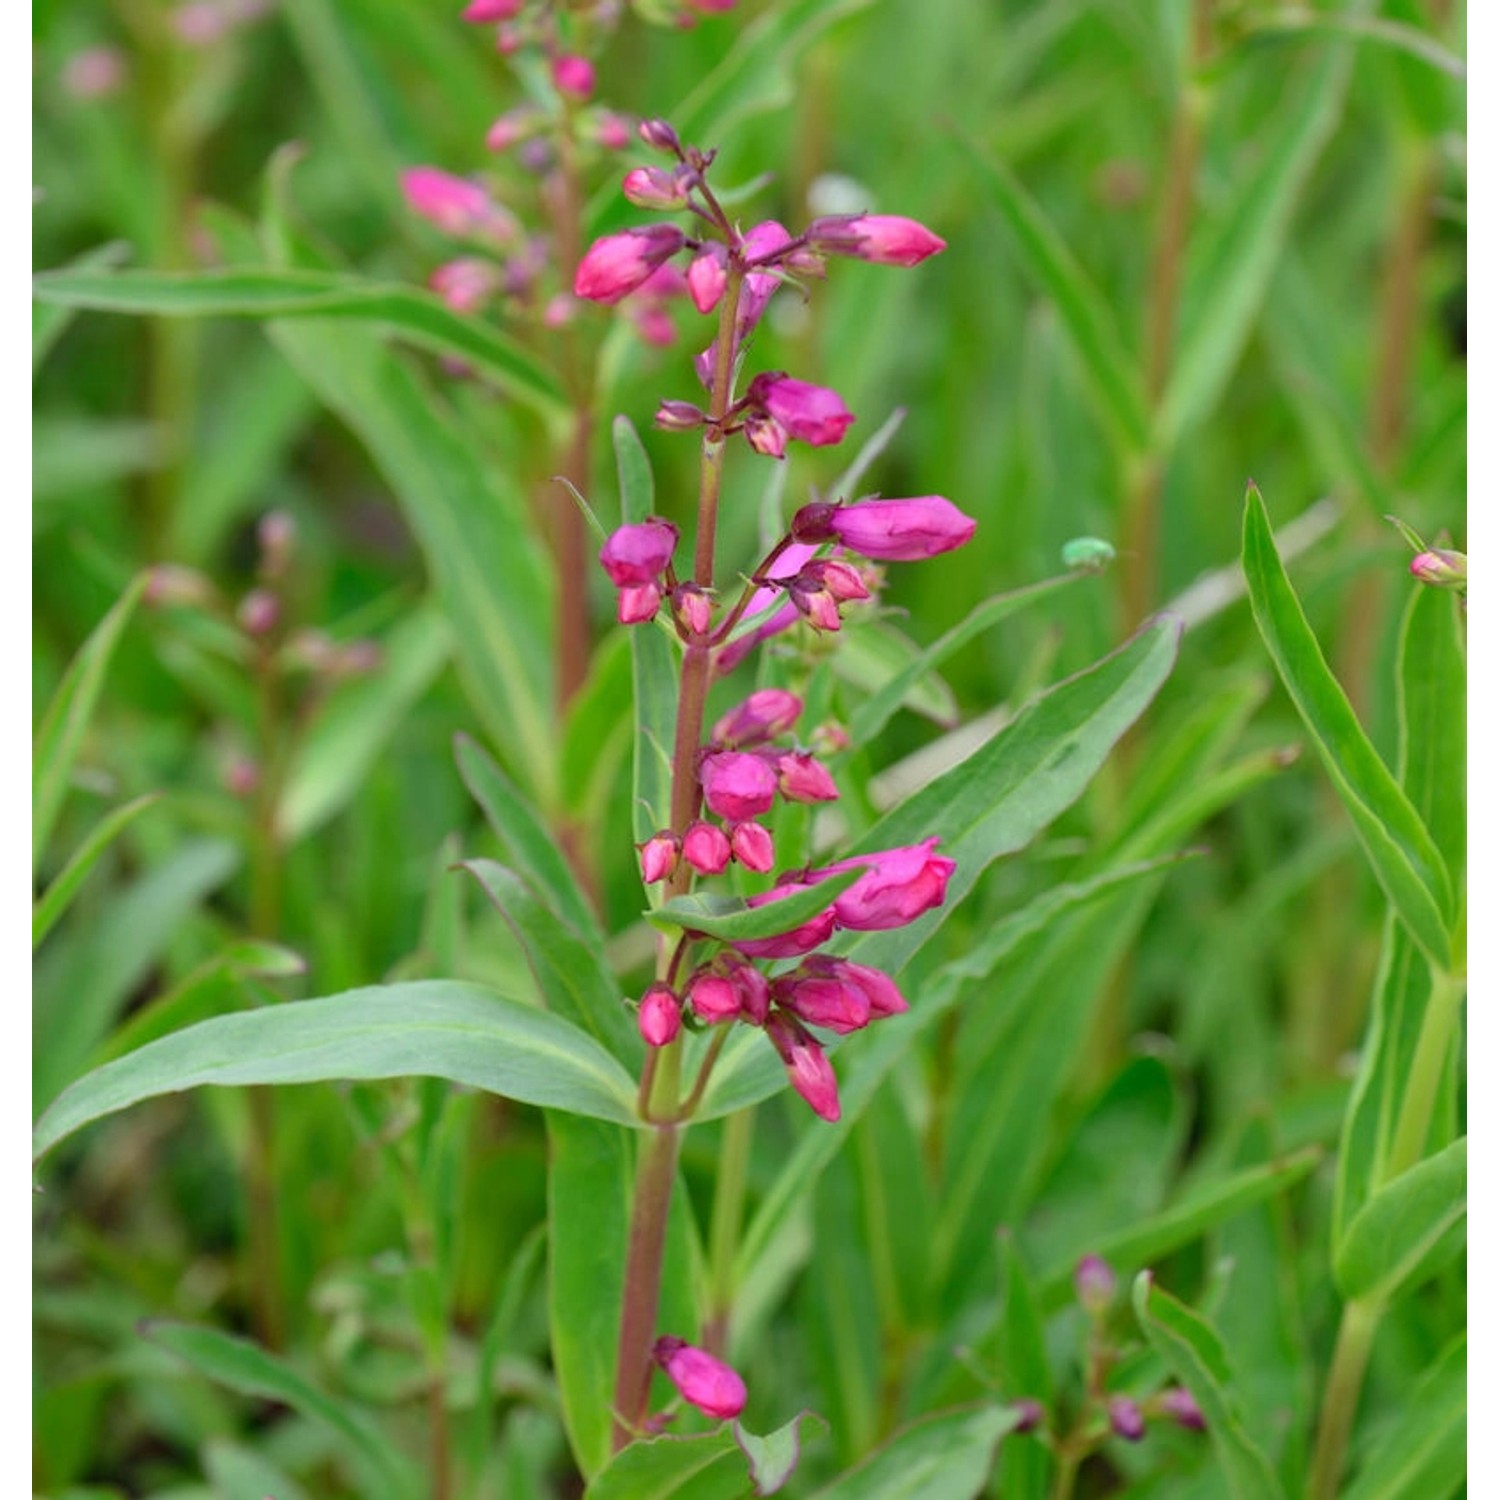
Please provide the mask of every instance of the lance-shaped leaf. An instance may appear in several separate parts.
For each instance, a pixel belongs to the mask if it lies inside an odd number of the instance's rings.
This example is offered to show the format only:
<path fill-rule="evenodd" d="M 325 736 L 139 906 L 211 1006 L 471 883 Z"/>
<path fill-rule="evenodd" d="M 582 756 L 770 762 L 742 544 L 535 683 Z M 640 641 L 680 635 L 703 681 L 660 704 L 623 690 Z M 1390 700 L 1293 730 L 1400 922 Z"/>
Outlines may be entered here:
<path fill-rule="evenodd" d="M 1021 1416 L 1012 1408 L 987 1406 L 937 1414 L 910 1425 L 855 1468 L 815 1494 L 814 1500 L 906 1500 L 919 1496 L 970 1496 L 978 1493 L 991 1469 L 996 1445 L 1017 1426 Z"/>
<path fill-rule="evenodd" d="M 217 1017 L 168 1036 L 89 1073 L 65 1090 L 37 1122 L 32 1141 L 37 1158 L 82 1126 L 147 1099 L 203 1085 L 273 1084 L 421 1076 L 438 1077 L 526 1103 L 552 1107 L 622 1124 L 635 1124 L 634 1083 L 616 1061 L 594 1040 L 566 1020 L 467 982 L 426 981 L 356 990 L 341 995 Z"/>
<path fill-rule="evenodd" d="M 1279 559 L 1264 504 L 1253 484 L 1247 491 L 1244 525 L 1243 564 L 1255 619 L 1278 671 L 1354 824 L 1376 876 L 1417 943 L 1441 969 L 1449 967 L 1453 895 L 1444 862 L 1420 816 L 1366 737 L 1344 693 L 1330 671 Z"/>
<path fill-rule="evenodd" d="M 32 946 L 36 947 L 66 910 L 89 873 L 111 843 L 145 809 L 160 800 L 162 794 L 154 791 L 111 811 L 93 829 L 34 906 L 32 922 Z"/>
<path fill-rule="evenodd" d="M 728 943 L 751 941 L 790 932 L 832 905 L 837 896 L 865 874 L 864 867 L 838 872 L 805 888 L 800 888 L 779 899 L 752 907 L 740 899 L 700 893 L 679 897 L 650 913 L 648 918 L 657 926 L 707 935 Z"/>

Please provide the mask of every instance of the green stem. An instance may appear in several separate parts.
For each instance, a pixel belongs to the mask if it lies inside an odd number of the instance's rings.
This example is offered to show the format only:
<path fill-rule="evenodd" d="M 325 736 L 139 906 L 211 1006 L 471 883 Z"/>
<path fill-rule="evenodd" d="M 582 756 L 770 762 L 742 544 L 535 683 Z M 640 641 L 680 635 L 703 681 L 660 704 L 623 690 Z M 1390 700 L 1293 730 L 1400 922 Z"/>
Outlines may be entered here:
<path fill-rule="evenodd" d="M 710 1353 L 722 1357 L 727 1349 L 730 1319 L 735 1291 L 735 1260 L 744 1207 L 754 1120 L 753 1108 L 732 1113 L 725 1122 L 720 1148 L 710 1230 L 708 1274 L 708 1313 L 703 1326 L 703 1343 Z"/>
<path fill-rule="evenodd" d="M 1406 1087 L 1382 1180 L 1389 1181 L 1403 1174 L 1422 1159 L 1431 1124 L 1432 1116 L 1450 1050 L 1465 986 L 1463 978 L 1434 970 L 1431 989 L 1406 1082 Z"/>
<path fill-rule="evenodd" d="M 1346 1451 L 1372 1346 L 1384 1309 L 1380 1304 L 1352 1301 L 1344 1307 L 1321 1410 L 1316 1442 L 1306 1493 L 1307 1500 L 1335 1500 Z"/>

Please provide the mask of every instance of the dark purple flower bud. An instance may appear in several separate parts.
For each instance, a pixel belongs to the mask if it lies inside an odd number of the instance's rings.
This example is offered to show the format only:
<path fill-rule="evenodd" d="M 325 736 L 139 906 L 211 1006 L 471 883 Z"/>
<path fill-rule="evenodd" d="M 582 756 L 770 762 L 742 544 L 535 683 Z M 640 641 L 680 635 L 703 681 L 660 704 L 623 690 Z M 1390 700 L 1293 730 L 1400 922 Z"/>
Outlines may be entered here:
<path fill-rule="evenodd" d="M 1181 1387 L 1170 1387 L 1157 1397 L 1156 1404 L 1161 1414 L 1183 1427 L 1191 1430 L 1200 1431 L 1206 1427 L 1205 1417 L 1198 1403 L 1188 1390 Z"/>
<path fill-rule="evenodd" d="M 1114 1434 L 1130 1442 L 1140 1441 L 1145 1435 L 1146 1425 L 1144 1415 L 1139 1404 L 1131 1398 L 1117 1395 L 1109 1398 L 1107 1408 L 1110 1426 Z"/>
<path fill-rule="evenodd" d="M 735 823 L 730 831 L 730 841 L 734 859 L 744 867 L 758 873 L 766 873 L 774 868 L 775 860 L 774 846 L 771 834 L 765 827 L 753 821 Z"/>
<path fill-rule="evenodd" d="M 671 125 L 662 118 L 643 119 L 638 126 L 638 134 L 643 143 L 655 150 L 674 155 L 680 155 L 682 149 L 680 139 Z"/>
<path fill-rule="evenodd" d="M 652 884 L 668 878 L 673 874 L 676 868 L 680 852 L 680 841 L 669 831 L 661 831 L 639 846 L 642 877 L 644 884 Z"/>
<path fill-rule="evenodd" d="M 700 820 L 690 824 L 683 838 L 682 856 L 694 870 L 703 875 L 717 875 L 723 873 L 730 861 L 732 851 L 729 837 L 716 825 Z"/>
<path fill-rule="evenodd" d="M 1074 1274 L 1075 1289 L 1079 1302 L 1092 1316 L 1099 1317 L 1108 1312 L 1115 1298 L 1118 1282 L 1113 1268 L 1101 1257 L 1095 1254 L 1087 1254 L 1079 1261 Z"/>
<path fill-rule="evenodd" d="M 790 731 L 803 709 L 803 702 L 797 695 L 781 689 L 771 688 L 755 691 L 743 702 L 720 718 L 712 730 L 712 743 L 723 748 L 740 748 L 760 744 Z"/>
<path fill-rule="evenodd" d="M 788 800 L 800 802 L 815 802 L 838 800 L 839 793 L 830 773 L 808 752 L 789 752 L 779 756 L 776 762 L 779 790 Z"/>
<path fill-rule="evenodd" d="M 763 374 L 752 380 L 746 398 L 782 426 L 790 437 L 813 446 L 825 446 L 838 444 L 855 418 L 847 409 L 837 392 L 780 374 Z"/>
<path fill-rule="evenodd" d="M 795 1018 L 780 1010 L 769 1015 L 765 1030 L 785 1065 L 791 1085 L 821 1118 L 835 1123 L 840 1117 L 836 1075 L 822 1047 Z"/>
<path fill-rule="evenodd" d="M 1033 1398 L 1022 1398 L 1012 1403 L 1012 1410 L 1016 1413 L 1018 1420 L 1013 1432 L 1020 1436 L 1042 1428 L 1046 1420 L 1046 1413 L 1042 1403 Z"/>
<path fill-rule="evenodd" d="M 683 232 L 674 225 L 660 224 L 627 230 L 596 240 L 581 260 L 575 277 L 574 292 L 579 297 L 609 305 L 617 302 L 643 285 L 659 267 L 683 247 Z"/>
<path fill-rule="evenodd" d="M 877 264 L 911 267 L 946 248 L 946 242 L 916 221 L 898 216 L 868 215 L 838 215 L 818 219 L 808 226 L 805 236 L 811 249 L 825 253 L 849 255 Z"/>
<path fill-rule="evenodd" d="M 863 557 L 887 561 L 922 560 L 962 546 L 971 538 L 977 523 L 940 495 L 909 499 L 865 500 L 845 507 L 820 503 L 803 507 L 793 519 L 793 533 L 798 541 L 836 540 Z"/>
<path fill-rule="evenodd" d="M 664 1336 L 656 1340 L 652 1354 L 685 1401 L 707 1415 L 720 1420 L 730 1420 L 739 1416 L 748 1400 L 744 1382 L 735 1371 L 706 1352 L 676 1337 Z"/>
<path fill-rule="evenodd" d="M 769 810 L 774 803 L 777 787 L 776 771 L 757 755 L 731 751 L 712 753 L 704 757 L 700 770 L 700 777 L 706 803 L 713 812 L 731 822 L 752 819 Z"/>
<path fill-rule="evenodd" d="M 671 561 L 678 539 L 678 531 L 674 523 L 651 517 L 645 522 L 622 525 L 610 535 L 599 554 L 599 560 L 612 583 L 621 588 L 654 582 Z"/>
<path fill-rule="evenodd" d="M 622 192 L 626 199 L 636 206 L 652 210 L 669 210 L 687 206 L 688 195 L 684 181 L 674 170 L 651 166 L 635 167 L 626 173 L 622 182 Z"/>
<path fill-rule="evenodd" d="M 638 1021 L 641 1036 L 651 1047 L 662 1047 L 674 1040 L 680 1031 L 681 1023 L 680 1005 L 674 992 L 665 984 L 654 984 L 647 990 L 640 1003 Z"/>

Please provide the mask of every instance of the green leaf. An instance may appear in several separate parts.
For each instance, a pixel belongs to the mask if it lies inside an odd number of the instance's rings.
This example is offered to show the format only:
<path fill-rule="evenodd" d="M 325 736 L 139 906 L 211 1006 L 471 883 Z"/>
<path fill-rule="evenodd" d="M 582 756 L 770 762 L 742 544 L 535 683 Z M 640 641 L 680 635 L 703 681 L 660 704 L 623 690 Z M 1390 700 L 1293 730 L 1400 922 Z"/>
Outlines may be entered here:
<path fill-rule="evenodd" d="M 32 311 L 32 374 L 33 380 L 50 352 L 72 321 L 75 309 L 62 304 L 34 303 Z M 88 272 L 103 271 L 123 263 L 131 253 L 128 244 L 117 241 L 97 247 L 75 258 L 66 269 L 73 272 Z"/>
<path fill-rule="evenodd" d="M 557 417 L 567 401 L 559 382 L 529 352 L 485 321 L 457 314 L 431 292 L 395 283 L 376 282 L 345 272 L 248 266 L 187 273 L 152 271 L 117 272 L 71 268 L 39 274 L 32 282 L 36 300 L 70 308 L 153 316 L 346 319 L 374 324 L 431 353 L 460 358 L 510 396 L 525 403 L 548 419 Z"/>
<path fill-rule="evenodd" d="M 814 1500 L 950 1500 L 978 1494 L 992 1466 L 995 1448 L 1020 1419 L 1013 1409 L 988 1406 L 941 1413 L 912 1423 L 862 1463 L 816 1493 Z"/>
<path fill-rule="evenodd" d="M 114 840 L 141 812 L 161 799 L 162 793 L 154 791 L 113 810 L 98 822 L 33 907 L 32 944 L 34 950 L 67 909 L 78 890 L 102 854 Z"/>
<path fill-rule="evenodd" d="M 1150 440 L 1149 418 L 1138 371 L 1125 346 L 1107 301 L 1078 263 L 1062 236 L 1005 165 L 987 158 L 967 141 L 961 143 L 973 162 L 979 178 L 1006 225 L 1025 274 L 1056 303 L 1061 320 L 1099 408 L 1131 451 L 1144 452 Z"/>
<path fill-rule="evenodd" d="M 772 1433 L 760 1436 L 748 1432 L 738 1420 L 731 1427 L 736 1441 L 749 1463 L 751 1476 L 757 1496 L 767 1496 L 778 1492 L 796 1469 L 803 1444 L 810 1439 L 826 1435 L 828 1428 L 826 1421 L 815 1412 L 803 1411 Z M 802 1431 L 804 1424 L 810 1429 L 805 1435 Z"/>
<path fill-rule="evenodd" d="M 829 662 L 834 673 L 868 701 L 896 681 L 904 683 L 896 702 L 946 728 L 952 728 L 959 720 L 958 706 L 951 690 L 930 665 L 919 668 L 924 655 L 917 643 L 895 628 L 879 621 L 866 621 L 842 632 L 838 648 Z M 869 740 L 855 738 L 851 729 L 851 742 L 866 745 Z"/>
<path fill-rule="evenodd" d="M 1210 1322 L 1156 1286 L 1149 1271 L 1143 1271 L 1134 1283 L 1132 1298 L 1136 1316 L 1147 1339 L 1177 1379 L 1187 1388 L 1203 1411 L 1228 1495 L 1235 1500 L 1279 1500 L 1284 1494 L 1271 1466 L 1242 1424 L 1227 1352 Z"/>
<path fill-rule="evenodd" d="M 1000 1283 L 999 1312 L 992 1344 L 983 1346 L 986 1353 L 992 1348 L 1000 1390 L 1011 1399 L 1031 1398 L 1050 1406 L 1053 1384 L 1045 1334 L 1045 1326 L 1035 1286 L 1011 1232 L 1002 1229 L 997 1236 Z M 1020 1441 L 1002 1444 L 998 1467 L 999 1492 L 1010 1500 L 1040 1500 L 1047 1495 L 1052 1466 L 1050 1453 L 1045 1443 Z"/>
<path fill-rule="evenodd" d="M 512 865 L 557 904 L 561 916 L 597 954 L 602 965 L 602 937 L 595 917 L 559 847 L 556 836 L 548 831 L 522 794 L 478 744 L 462 733 L 454 741 L 455 757 L 462 780 L 483 811 L 487 822 L 500 840 Z"/>
<path fill-rule="evenodd" d="M 666 632 L 645 625 L 629 628 L 635 708 L 633 779 L 633 823 L 636 843 L 642 843 L 671 824 L 671 768 L 679 687 L 676 655 Z M 654 482 L 649 461 L 637 432 L 627 417 L 619 415 L 612 426 L 621 499 L 621 518 L 623 524 L 638 524 L 654 512 Z"/>
<path fill-rule="evenodd" d="M 1387 1183 L 1361 1207 L 1338 1245 L 1334 1260 L 1335 1279 L 1342 1296 L 1349 1301 L 1359 1300 L 1383 1306 L 1437 1272 L 1463 1248 L 1466 1216 L 1467 1140 L 1465 1136 Z"/>
<path fill-rule="evenodd" d="M 587 1487 L 583 1500 L 743 1500 L 750 1491 L 746 1460 L 727 1425 L 712 1433 L 689 1437 L 663 1436 L 636 1442 L 615 1456 Z"/>
<path fill-rule="evenodd" d="M 276 811 L 278 834 L 287 845 L 299 841 L 343 809 L 354 797 L 375 763 L 448 659 L 452 645 L 447 621 L 434 605 L 424 605 L 405 616 L 382 643 L 382 660 L 375 671 L 338 687 L 297 744 Z"/>
<path fill-rule="evenodd" d="M 1354 49 L 1345 43 L 1327 46 L 1299 96 L 1290 106 L 1277 108 L 1260 140 L 1259 162 L 1252 177 L 1223 195 L 1231 211 L 1210 233 L 1196 237 L 1182 298 L 1182 326 L 1186 329 L 1157 418 L 1156 445 L 1165 452 L 1200 419 L 1219 408 L 1221 395 L 1253 326 L 1288 237 L 1297 201 L 1324 147 L 1339 121 Z"/>
<path fill-rule="evenodd" d="M 1366 737 L 1343 692 L 1330 671 L 1279 559 L 1260 492 L 1251 484 L 1246 497 L 1243 564 L 1256 623 L 1280 675 L 1354 824 L 1375 874 L 1417 942 L 1437 965 L 1446 970 L 1451 961 L 1449 929 L 1454 898 L 1443 861 L 1420 817 Z"/>
<path fill-rule="evenodd" d="M 265 1500 L 269 1495 L 278 1500 L 306 1500 L 306 1491 L 282 1470 L 251 1449 L 220 1439 L 211 1439 L 204 1447 L 204 1468 L 215 1490 L 216 1500 Z"/>
<path fill-rule="evenodd" d="M 634 1070 L 640 1065 L 644 1045 L 627 1009 L 620 986 L 604 962 L 602 955 L 538 897 L 536 890 L 514 872 L 493 861 L 478 859 L 463 862 L 459 867 L 475 878 L 524 948 L 546 1009 L 566 1018 Z"/>
<path fill-rule="evenodd" d="M 1370 1451 L 1352 1483 L 1343 1490 L 1341 1500 L 1447 1500 L 1461 1491 L 1467 1472 L 1467 1338 L 1462 1334 L 1447 1347 L 1414 1387 L 1403 1388 L 1397 1415 Z"/>
<path fill-rule="evenodd" d="M 473 984 L 445 981 L 420 982 L 355 990 L 334 997 L 287 1003 L 252 1012 L 217 1017 L 168 1036 L 89 1073 L 63 1092 L 38 1121 L 32 1141 L 36 1158 L 85 1124 L 150 1098 L 195 1087 L 426 1076 L 442 1078 L 522 1102 L 556 1108 L 622 1124 L 635 1124 L 633 1081 L 597 1043 L 567 1021 Z"/>
<path fill-rule="evenodd" d="M 332 1432 L 341 1452 L 366 1493 L 393 1496 L 414 1496 L 419 1493 L 416 1473 L 373 1421 L 332 1397 L 283 1360 L 249 1342 L 207 1327 L 154 1321 L 144 1325 L 145 1336 L 215 1382 L 244 1395 L 280 1402 Z"/>
<path fill-rule="evenodd" d="M 34 739 L 32 785 L 32 866 L 35 875 L 65 795 L 82 742 L 115 648 L 145 587 L 144 575 L 136 578 L 95 628 L 71 662 L 40 723 Z"/>
<path fill-rule="evenodd" d="M 705 934 L 726 943 L 750 941 L 789 932 L 826 909 L 844 891 L 865 873 L 864 866 L 835 874 L 766 905 L 751 907 L 737 898 L 695 893 L 677 898 L 648 914 L 655 926 Z"/>

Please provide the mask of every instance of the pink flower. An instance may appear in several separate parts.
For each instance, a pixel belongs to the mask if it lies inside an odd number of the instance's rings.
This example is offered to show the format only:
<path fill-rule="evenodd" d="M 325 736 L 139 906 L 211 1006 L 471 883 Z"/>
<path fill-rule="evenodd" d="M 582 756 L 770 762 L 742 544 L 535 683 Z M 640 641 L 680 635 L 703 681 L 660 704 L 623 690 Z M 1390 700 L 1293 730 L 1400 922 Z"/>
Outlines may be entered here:
<path fill-rule="evenodd" d="M 775 865 L 774 844 L 770 832 L 762 825 L 753 821 L 735 823 L 730 830 L 730 843 L 734 859 L 744 867 L 758 873 L 768 873 Z"/>
<path fill-rule="evenodd" d="M 670 831 L 661 831 L 639 847 L 642 879 L 645 884 L 652 884 L 670 877 L 676 868 L 680 852 L 679 840 Z"/>
<path fill-rule="evenodd" d="M 855 420 L 835 391 L 791 378 L 782 374 L 763 374 L 752 380 L 746 399 L 762 408 L 766 414 L 782 426 L 790 437 L 813 446 L 835 445 L 841 441 L 847 429 Z"/>
<path fill-rule="evenodd" d="M 829 772 L 808 752 L 788 752 L 777 758 L 778 787 L 782 795 L 793 802 L 813 802 L 838 800 L 839 792 Z"/>
<path fill-rule="evenodd" d="M 835 920 L 834 909 L 830 906 L 786 932 L 766 938 L 737 942 L 736 947 L 748 957 L 768 959 L 799 956 L 819 947 L 833 935 Z M 756 908 L 785 898 L 806 887 L 799 884 L 788 884 L 747 898 L 747 905 Z"/>
<path fill-rule="evenodd" d="M 738 1018 L 741 1008 L 740 991 L 729 978 L 711 971 L 704 971 L 691 979 L 687 988 L 687 999 L 695 1014 L 707 1025 Z"/>
<path fill-rule="evenodd" d="M 693 584 L 682 584 L 673 592 L 673 606 L 675 615 L 689 634 L 700 635 L 708 634 L 712 621 L 712 602 L 705 591 Z"/>
<path fill-rule="evenodd" d="M 506 211 L 493 202 L 486 191 L 476 184 L 430 166 L 421 166 L 401 172 L 401 186 L 409 208 L 444 232 L 456 236 L 487 235 L 499 239 L 512 238 L 516 231 L 515 221 Z"/>
<path fill-rule="evenodd" d="M 662 591 L 656 583 L 622 587 L 617 597 L 617 622 L 627 625 L 645 623 L 655 618 L 662 600 Z"/>
<path fill-rule="evenodd" d="M 689 293 L 695 306 L 700 313 L 707 314 L 717 306 L 724 292 L 727 281 L 727 256 L 724 246 L 716 242 L 704 248 L 689 264 L 687 274 Z"/>
<path fill-rule="evenodd" d="M 672 523 L 655 517 L 644 522 L 622 525 L 610 535 L 599 554 L 601 564 L 612 582 L 620 588 L 653 582 L 670 563 L 678 540 L 678 528 Z"/>
<path fill-rule="evenodd" d="M 753 1025 L 764 1025 L 769 1012 L 770 1000 L 770 986 L 766 976 L 756 967 L 731 956 L 727 958 L 721 957 L 719 962 L 739 994 L 741 1018 Z"/>
<path fill-rule="evenodd" d="M 462 19 L 467 22 L 477 24 L 497 22 L 514 18 L 522 10 L 523 0 L 471 0 L 462 13 Z"/>
<path fill-rule="evenodd" d="M 1446 548 L 1432 548 L 1417 554 L 1408 566 L 1411 576 L 1423 583 L 1431 586 L 1455 588 L 1465 588 L 1467 583 L 1467 559 L 1465 554 Z"/>
<path fill-rule="evenodd" d="M 871 1020 L 906 1012 L 909 1006 L 892 979 L 882 971 L 844 959 L 814 954 L 801 965 L 804 972 L 835 980 L 847 986 L 853 986 L 862 990 L 868 1003 Z"/>
<path fill-rule="evenodd" d="M 674 1040 L 680 1031 L 681 1023 L 680 1005 L 674 992 L 665 984 L 653 984 L 643 996 L 639 1006 L 638 1023 L 641 1036 L 651 1047 L 662 1047 Z"/>
<path fill-rule="evenodd" d="M 954 860 L 931 853 L 940 841 L 936 836 L 916 846 L 908 846 L 845 860 L 816 873 L 823 876 L 865 864 L 867 872 L 833 901 L 833 908 L 838 927 L 851 930 L 882 930 L 906 925 L 928 910 L 943 903 L 949 879 L 956 868 Z"/>
<path fill-rule="evenodd" d="M 776 772 L 758 755 L 731 751 L 712 753 L 704 757 L 700 770 L 700 777 L 706 803 L 713 812 L 731 822 L 751 819 L 769 810 L 774 803 L 777 787 Z"/>
<path fill-rule="evenodd" d="M 950 551 L 969 541 L 977 523 L 940 495 L 908 499 L 871 499 L 846 506 L 817 503 L 803 507 L 794 517 L 792 529 L 797 540 L 809 542 L 836 539 L 852 551 L 871 559 L 888 561 L 919 560 Z"/>
<path fill-rule="evenodd" d="M 721 647 L 714 657 L 714 671 L 720 675 L 728 674 L 759 644 L 791 628 L 797 623 L 799 616 L 794 604 L 788 601 L 752 630 Z"/>
<path fill-rule="evenodd" d="M 763 413 L 758 413 L 748 417 L 743 424 L 744 435 L 751 448 L 762 455 L 780 459 L 785 457 L 788 432 L 777 420 Z"/>
<path fill-rule="evenodd" d="M 587 99 L 593 92 L 595 85 L 595 70 L 592 63 L 586 58 L 575 54 L 564 54 L 553 58 L 551 65 L 552 80 L 559 91 L 576 99 Z"/>
<path fill-rule="evenodd" d="M 622 192 L 627 200 L 636 206 L 654 210 L 669 210 L 684 206 L 687 201 L 687 192 L 683 182 L 676 171 L 652 166 L 635 167 L 626 173 L 622 182 Z"/>
<path fill-rule="evenodd" d="M 682 248 L 684 237 L 682 231 L 673 225 L 658 224 L 624 231 L 598 239 L 584 256 L 576 272 L 574 290 L 579 297 L 609 305 L 641 287 L 661 265 Z"/>
<path fill-rule="evenodd" d="M 664 1336 L 657 1339 L 653 1347 L 653 1357 L 685 1401 L 709 1416 L 721 1420 L 730 1420 L 740 1415 L 746 1403 L 747 1395 L 744 1382 L 734 1370 L 706 1352 L 676 1337 Z"/>
<path fill-rule="evenodd" d="M 499 277 L 492 263 L 473 257 L 463 257 L 438 266 L 429 276 L 429 286 L 454 311 L 465 314 L 477 311 L 498 287 Z"/>
<path fill-rule="evenodd" d="M 917 221 L 899 216 L 865 215 L 853 216 L 841 215 L 816 219 L 807 229 L 806 236 L 811 248 L 826 253 L 850 255 L 877 264 L 911 267 L 946 248 L 946 242 Z"/>
<path fill-rule="evenodd" d="M 860 986 L 843 983 L 838 977 L 814 975 L 793 975 L 774 984 L 773 989 L 777 1002 L 809 1024 L 844 1035 L 867 1027 L 871 1017 L 868 995 Z"/>
<path fill-rule="evenodd" d="M 713 728 L 711 739 L 714 744 L 728 748 L 739 748 L 762 743 L 787 732 L 792 728 L 803 709 L 803 702 L 797 695 L 781 689 L 771 688 L 755 691 L 743 702 L 720 718 Z"/>
<path fill-rule="evenodd" d="M 766 1024 L 766 1032 L 786 1067 L 791 1085 L 821 1118 L 835 1123 L 840 1117 L 836 1075 L 822 1047 L 793 1016 L 778 1010 L 771 1014 Z"/>
<path fill-rule="evenodd" d="M 731 857 L 731 843 L 723 830 L 714 825 L 700 820 L 691 824 L 683 837 L 683 857 L 694 870 L 703 875 L 719 875 L 727 868 Z"/>

